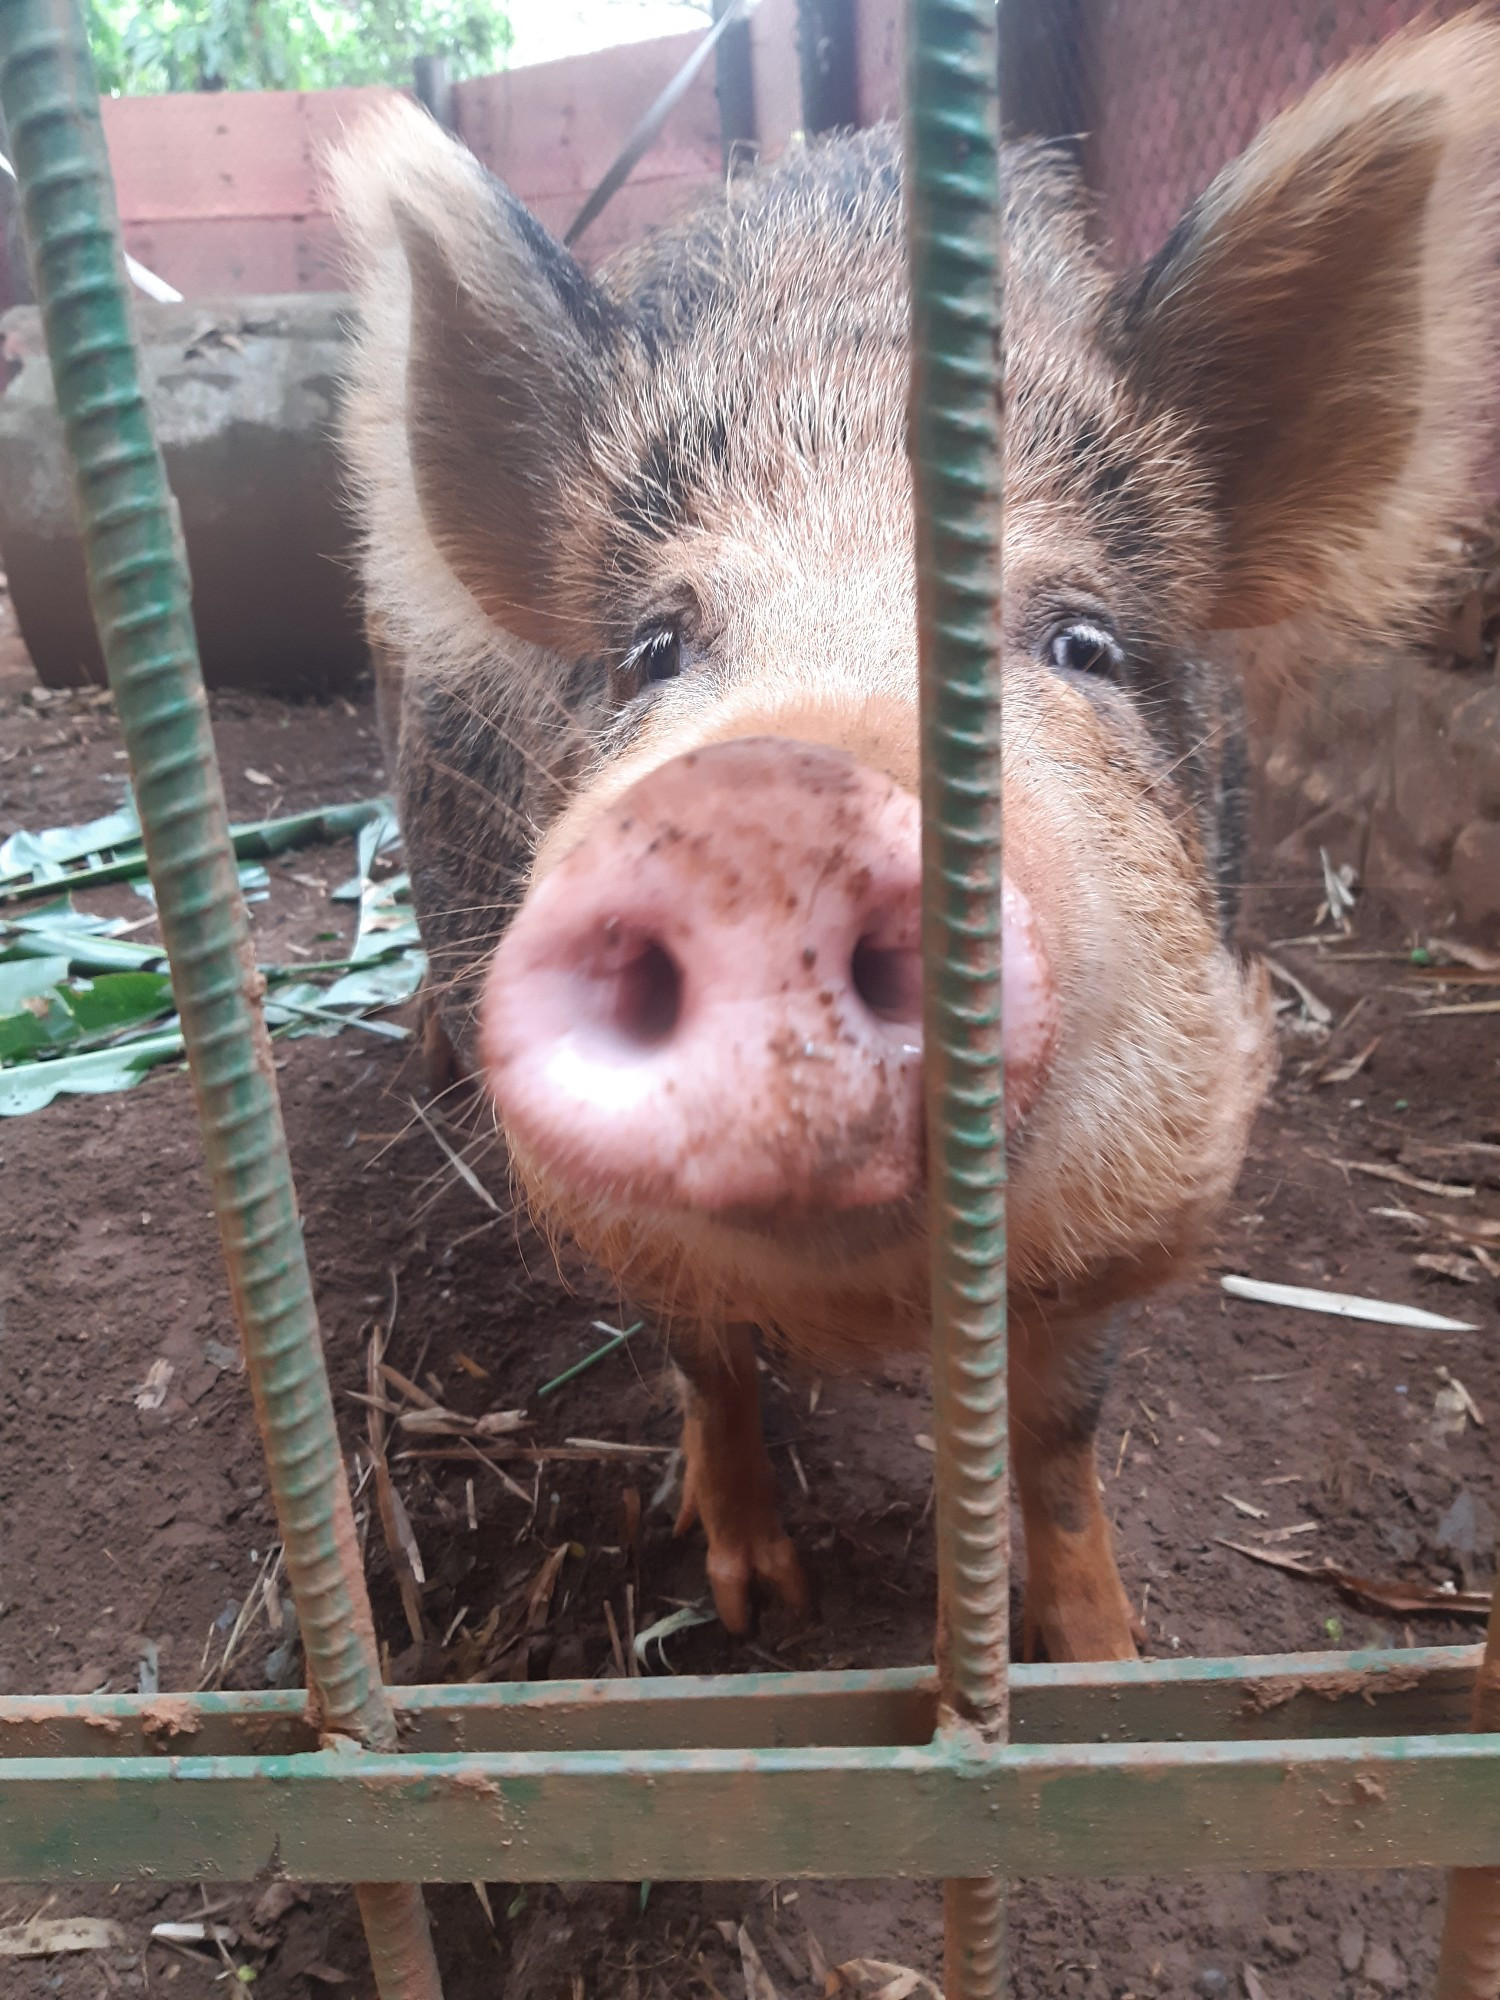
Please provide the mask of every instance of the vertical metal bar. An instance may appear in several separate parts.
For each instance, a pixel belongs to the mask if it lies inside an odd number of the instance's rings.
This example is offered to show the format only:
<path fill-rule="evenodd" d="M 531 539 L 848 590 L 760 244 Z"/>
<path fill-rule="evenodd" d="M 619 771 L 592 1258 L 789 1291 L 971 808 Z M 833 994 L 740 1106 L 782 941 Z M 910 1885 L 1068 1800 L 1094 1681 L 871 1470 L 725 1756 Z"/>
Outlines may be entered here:
<path fill-rule="evenodd" d="M 712 12 L 715 22 L 733 6 L 737 17 L 724 32 L 715 50 L 716 94 L 719 110 L 722 160 L 726 177 L 753 163 L 757 148 L 758 128 L 750 24 L 733 0 L 713 0 Z"/>
<path fill-rule="evenodd" d="M 1434 2000 L 1500 2000 L 1500 1868 L 1451 1870 L 1443 1935 Z M 1497 1549 L 1497 1579 L 1490 1612 L 1485 1648 L 1472 1699 L 1472 1729 L 1480 1733 L 1500 1733 L 1500 1553 Z"/>
<path fill-rule="evenodd" d="M 797 0 L 797 36 L 803 128 L 809 138 L 834 130 L 856 127 L 859 121 L 855 7 L 852 0 Z"/>
<path fill-rule="evenodd" d="M 1000 688 L 1002 357 L 997 23 L 994 0 L 911 0 L 908 22 L 907 163 L 913 359 L 912 417 L 921 698 L 926 1082 L 932 1264 L 939 1594 L 937 1648 L 946 1726 L 953 1740 L 1003 1741 L 1008 1726 L 1009 1522 L 1005 1301 Z M 946 1982 L 950 2000 L 991 2000 L 1004 1990 L 1004 1890 L 998 1881 L 961 1881 L 946 1886 Z"/>
<path fill-rule="evenodd" d="M 72 473 L 92 603 L 122 728 L 183 1029 L 228 1272 L 322 1731 L 382 1750 L 396 1747 L 394 1718 L 383 1688 L 334 1419 L 246 917 L 238 886 L 189 606 L 189 585 L 175 510 L 141 386 L 127 299 L 117 214 L 87 37 L 76 0 L 0 0 L 0 100 L 11 130 L 25 226 Z M 360 1894 L 383 1994 L 390 2000 L 439 2000 L 439 1986 L 419 1889 L 382 1884 Z"/>

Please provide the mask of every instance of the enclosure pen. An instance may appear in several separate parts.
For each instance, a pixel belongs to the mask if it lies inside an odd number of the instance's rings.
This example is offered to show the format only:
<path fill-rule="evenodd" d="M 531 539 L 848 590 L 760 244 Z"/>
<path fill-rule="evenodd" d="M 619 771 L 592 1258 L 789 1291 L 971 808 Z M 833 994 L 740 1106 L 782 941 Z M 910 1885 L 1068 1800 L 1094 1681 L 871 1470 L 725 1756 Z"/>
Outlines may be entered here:
<path fill-rule="evenodd" d="M 1440 2000 L 1500 1995 L 1500 1624 L 1487 1650 L 1439 1649 L 1010 1669 L 1000 948 L 1000 221 L 995 19 L 992 0 L 911 0 L 908 128 L 922 717 L 927 1060 L 939 1550 L 937 1670 L 383 1688 L 194 641 L 180 537 L 140 386 L 117 222 L 85 33 L 75 0 L 0 0 L 0 99 L 13 137 L 26 227 L 87 550 L 90 592 L 128 750 L 307 1665 L 305 1692 L 10 1698 L 0 1701 L 0 1880 L 25 1882 L 295 1879 L 366 1884 L 358 1892 L 382 2000 L 430 2000 L 440 1989 L 420 1883 L 925 1876 L 947 1880 L 947 1985 L 955 2000 L 1003 1993 L 1005 1877 L 1406 1865 L 1457 1868 Z"/>

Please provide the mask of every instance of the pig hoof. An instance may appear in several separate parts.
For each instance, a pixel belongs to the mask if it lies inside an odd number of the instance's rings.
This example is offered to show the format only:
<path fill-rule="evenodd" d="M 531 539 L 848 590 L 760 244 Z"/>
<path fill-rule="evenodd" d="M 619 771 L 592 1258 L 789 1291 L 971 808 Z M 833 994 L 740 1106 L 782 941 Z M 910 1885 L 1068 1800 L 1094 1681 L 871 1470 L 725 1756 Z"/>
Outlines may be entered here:
<path fill-rule="evenodd" d="M 1121 1591 L 1117 1600 L 1034 1605 L 1028 1595 L 1023 1619 L 1023 1658 L 1029 1662 L 1044 1659 L 1053 1663 L 1137 1659 L 1139 1642 L 1145 1639 Z"/>
<path fill-rule="evenodd" d="M 800 1622 L 811 1614 L 811 1593 L 795 1547 L 774 1518 L 762 1528 L 744 1527 L 729 1531 L 710 1532 L 707 1571 L 717 1614 L 728 1631 L 742 1637 L 752 1625 L 752 1589 L 756 1579 L 768 1587 L 775 1596 Z M 690 1491 L 684 1498 L 674 1529 L 681 1536 L 699 1519 L 699 1506 Z"/>
<path fill-rule="evenodd" d="M 794 1546 L 788 1537 L 779 1533 L 771 1536 L 756 1536 L 740 1544 L 724 1543 L 709 1547 L 707 1570 L 716 1609 L 723 1625 L 732 1633 L 742 1636 L 750 1630 L 752 1620 L 751 1583 L 759 1578 L 800 1621 L 810 1615 L 811 1601 L 807 1582 Z"/>

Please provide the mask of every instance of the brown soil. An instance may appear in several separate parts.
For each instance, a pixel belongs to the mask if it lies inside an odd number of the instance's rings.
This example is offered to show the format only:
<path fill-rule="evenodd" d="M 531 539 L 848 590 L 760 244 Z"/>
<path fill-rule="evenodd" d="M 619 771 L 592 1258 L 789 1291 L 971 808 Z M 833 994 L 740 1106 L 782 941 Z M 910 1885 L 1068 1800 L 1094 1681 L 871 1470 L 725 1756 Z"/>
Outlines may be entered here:
<path fill-rule="evenodd" d="M 1494 1015 L 1421 1020 L 1398 958 L 1352 960 L 1289 945 L 1279 951 L 1343 1019 L 1361 1002 L 1336 1051 L 1380 1044 L 1354 1080 L 1320 1088 L 1298 1070 L 1329 1047 L 1288 1031 L 1283 1076 L 1204 1278 L 1133 1313 L 1100 1441 L 1124 1573 L 1156 1652 L 1207 1654 L 1470 1640 L 1474 1626 L 1377 1619 L 1219 1545 L 1277 1525 L 1317 1524 L 1291 1545 L 1370 1573 L 1470 1580 L 1489 1565 L 1461 1549 L 1467 1495 L 1483 1549 L 1498 1500 L 1486 1432 L 1438 1436 L 1432 1413 L 1442 1365 L 1459 1375 L 1492 1425 L 1500 1405 L 1495 1280 L 1464 1286 L 1414 1268 L 1419 1243 L 1390 1211 L 1500 1215 L 1500 1153 L 1459 1149 L 1500 1139 L 1500 1023 Z M 192 1689 L 221 1657 L 225 1632 L 275 1536 L 233 1331 L 185 1079 L 161 1072 L 129 1095 L 70 1101 L 0 1127 L 5 1253 L 0 1269 L 1 1691 L 133 1689 L 150 1641 L 165 1689 Z M 560 1288 L 545 1257 L 458 1180 L 411 1109 L 421 1089 L 412 1048 L 354 1032 L 281 1045 L 278 1068 L 347 1453 L 362 1442 L 365 1334 L 398 1296 L 390 1359 L 464 1410 L 515 1406 L 598 1341 L 588 1322 L 616 1307 Z M 675 1427 L 659 1356 L 643 1339 L 542 1405 L 536 1437 L 603 1436 L 663 1447 L 652 1465 L 555 1464 L 528 1505 L 476 1472 L 477 1533 L 468 1529 L 464 1466 L 408 1461 L 398 1472 L 430 1578 L 422 1609 L 435 1650 L 413 1651 L 377 1525 L 367 1545 L 377 1619 L 397 1679 L 444 1672 L 488 1612 L 529 1584 L 548 1549 L 571 1541 L 545 1633 L 489 1671 L 552 1677 L 613 1671 L 605 1601 L 623 1624 L 631 1561 L 619 1548 L 625 1487 L 642 1501 L 638 1619 L 702 1592 L 701 1551 L 672 1541 L 670 1501 L 654 1491 Z M 1020 1882 L 1010 1905 L 1015 1993 L 1030 1996 L 1237 1995 L 1251 1963 L 1271 2000 L 1340 2000 L 1424 1989 L 1434 1962 L 1440 1879 L 1412 1875 L 1213 1878 L 1091 1886 Z M 489 1884 L 494 1930 L 471 1886 L 430 1892 L 448 2000 L 743 1992 L 737 1957 L 715 1925 L 743 1918 L 786 1999 L 811 1993 L 807 1930 L 831 1962 L 863 1954 L 937 1971 L 939 1897 L 929 1885 L 654 1885 L 643 1913 L 637 1886 L 519 1889 Z M 798 1635 L 768 1618 L 753 1646 L 705 1626 L 674 1642 L 678 1670 L 902 1664 L 927 1658 L 934 1591 L 923 1371 L 903 1364 L 871 1384 L 768 1380 L 769 1418 L 793 1529 L 821 1594 L 820 1622 Z M 364 795 L 379 782 L 369 705 L 295 706 L 221 696 L 214 717 L 232 810 L 247 816 Z M 37 704 L 23 662 L 0 643 L 0 830 L 80 819 L 117 803 L 123 769 L 110 711 L 80 694 Z M 0 1890 L 0 1922 L 73 1912 L 116 1916 L 134 1943 L 130 1953 L 8 1964 L 4 1990 L 15 1997 L 222 1993 L 221 1965 L 144 1945 L 151 1921 L 200 1911 L 198 1889 L 101 1884 Z M 275 1949 L 246 1954 L 265 2000 L 372 1992 L 350 1897 L 322 1888 L 274 1925 Z M 1480 1334 L 1445 1338 L 1340 1324 L 1223 1299 L 1221 1269 L 1416 1301 L 1480 1323 Z M 322 892 L 352 869 L 349 847 L 291 856 L 252 915 L 264 957 L 349 924 Z M 1254 920 L 1265 940 L 1306 932 L 1319 899 L 1309 883 L 1261 885 Z M 1474 1200 L 1450 1202 L 1339 1168 L 1338 1160 L 1397 1162 L 1422 1177 L 1480 1184 Z M 242 1687 L 297 1670 L 258 1623 L 228 1677 Z M 163 1407 L 141 1412 L 133 1394 L 160 1357 L 174 1367 Z M 1358 950 L 1400 952 L 1401 934 L 1364 909 Z M 502 1164 L 481 1143 L 469 1160 L 505 1207 Z M 212 1891 L 226 1921 L 244 1921 L 256 1892 Z M 1268 1511 L 1264 1524 L 1233 1508 L 1228 1494 Z M 463 1613 L 448 1653 L 434 1646 Z"/>

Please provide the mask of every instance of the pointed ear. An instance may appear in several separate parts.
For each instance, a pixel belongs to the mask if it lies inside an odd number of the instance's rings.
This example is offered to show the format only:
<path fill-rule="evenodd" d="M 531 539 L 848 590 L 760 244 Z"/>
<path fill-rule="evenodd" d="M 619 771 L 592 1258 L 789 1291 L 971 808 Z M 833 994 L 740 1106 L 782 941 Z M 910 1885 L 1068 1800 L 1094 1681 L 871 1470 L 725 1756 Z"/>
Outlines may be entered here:
<path fill-rule="evenodd" d="M 1222 174 L 1145 269 L 1115 288 L 1105 336 L 1142 408 L 1180 420 L 1197 446 L 1224 538 L 1211 622 L 1220 627 L 1260 626 L 1304 613 L 1376 626 L 1411 608 L 1442 531 L 1466 506 L 1483 443 L 1495 341 L 1497 226 L 1495 167 L 1500 137 L 1500 29 L 1471 17 L 1443 30 L 1401 37 L 1337 74 L 1268 127 L 1248 152 Z"/>
<path fill-rule="evenodd" d="M 451 571 L 497 624 L 534 644 L 576 648 L 581 622 L 567 562 L 596 475 L 588 444 L 589 418 L 605 407 L 620 354 L 622 325 L 616 308 L 513 196 L 426 115 L 400 102 L 367 119 L 333 164 L 336 199 L 352 250 L 362 326 L 352 433 L 359 432 L 359 404 L 399 414 L 399 427 L 388 419 L 380 442 L 350 435 L 351 456 L 366 492 L 395 476 L 379 455 L 401 451 L 425 532 Z"/>

